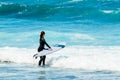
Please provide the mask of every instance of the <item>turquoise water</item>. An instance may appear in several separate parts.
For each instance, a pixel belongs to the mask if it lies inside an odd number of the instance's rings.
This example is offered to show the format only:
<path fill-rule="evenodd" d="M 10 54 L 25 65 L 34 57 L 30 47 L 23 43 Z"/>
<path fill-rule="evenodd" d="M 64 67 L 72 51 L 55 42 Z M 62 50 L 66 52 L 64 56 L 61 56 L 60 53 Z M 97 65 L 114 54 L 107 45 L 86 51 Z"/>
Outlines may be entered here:
<path fill-rule="evenodd" d="M 0 0 L 0 74 L 0 79 L 5 80 L 19 80 L 17 79 L 25 80 L 29 79 L 30 80 L 34 80 L 32 79 L 39 80 L 119 80 L 120 76 L 120 63 L 119 65 L 120 59 L 120 4 L 120 0 L 101 0 L 103 1 L 97 0 L 33 0 L 20 0 L 22 1 L 16 0 Z M 35 54 L 39 45 L 39 34 L 43 29 L 46 33 L 46 37 L 45 35 L 46 40 L 50 46 L 60 42 L 66 42 L 67 44 L 66 48 L 53 54 L 47 56 L 46 63 L 46 67 L 38 67 L 37 64 L 39 59 L 36 60 L 31 57 Z"/>

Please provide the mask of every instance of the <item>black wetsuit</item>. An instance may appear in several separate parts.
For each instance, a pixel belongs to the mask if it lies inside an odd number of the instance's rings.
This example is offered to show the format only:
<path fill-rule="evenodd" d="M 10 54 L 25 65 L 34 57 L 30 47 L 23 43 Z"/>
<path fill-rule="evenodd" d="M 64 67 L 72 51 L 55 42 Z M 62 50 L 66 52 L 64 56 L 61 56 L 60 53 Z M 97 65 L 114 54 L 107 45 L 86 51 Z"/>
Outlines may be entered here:
<path fill-rule="evenodd" d="M 43 51 L 41 50 L 46 49 L 44 47 L 45 45 L 50 48 L 51 48 L 46 42 L 44 38 L 40 38 L 40 45 L 38 49 L 38 52 Z M 44 55 L 45 56 L 40 56 L 39 67 L 43 61 L 43 65 L 45 65 L 45 60 L 46 56 Z"/>

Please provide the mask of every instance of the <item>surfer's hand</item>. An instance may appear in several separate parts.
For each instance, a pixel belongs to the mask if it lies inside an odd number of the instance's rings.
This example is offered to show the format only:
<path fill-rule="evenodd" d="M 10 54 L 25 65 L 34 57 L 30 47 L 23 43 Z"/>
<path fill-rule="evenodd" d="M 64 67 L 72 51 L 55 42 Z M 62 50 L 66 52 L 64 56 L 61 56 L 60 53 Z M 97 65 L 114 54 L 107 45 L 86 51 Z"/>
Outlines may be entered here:
<path fill-rule="evenodd" d="M 51 51 L 54 49 L 50 48 Z"/>

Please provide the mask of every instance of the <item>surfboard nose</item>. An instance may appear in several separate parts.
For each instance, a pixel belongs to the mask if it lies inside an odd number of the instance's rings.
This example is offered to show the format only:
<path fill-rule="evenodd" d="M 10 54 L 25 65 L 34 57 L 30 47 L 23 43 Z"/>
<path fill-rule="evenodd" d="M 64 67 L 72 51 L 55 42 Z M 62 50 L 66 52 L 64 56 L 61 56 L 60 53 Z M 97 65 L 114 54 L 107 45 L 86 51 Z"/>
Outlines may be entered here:
<path fill-rule="evenodd" d="M 64 45 L 58 45 L 58 47 L 60 47 L 64 48 L 66 46 Z"/>
<path fill-rule="evenodd" d="M 67 45 L 66 44 L 65 42 L 62 42 L 57 44 L 56 43 L 55 47 L 59 47 L 63 48 Z"/>

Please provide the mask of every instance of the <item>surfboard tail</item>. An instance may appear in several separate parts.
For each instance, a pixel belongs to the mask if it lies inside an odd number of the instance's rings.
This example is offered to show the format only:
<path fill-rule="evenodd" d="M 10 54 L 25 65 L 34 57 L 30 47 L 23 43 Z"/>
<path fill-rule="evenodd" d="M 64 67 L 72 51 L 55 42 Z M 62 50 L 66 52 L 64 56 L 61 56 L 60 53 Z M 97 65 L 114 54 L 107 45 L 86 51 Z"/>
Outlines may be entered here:
<path fill-rule="evenodd" d="M 39 54 L 35 54 L 34 53 L 33 58 L 37 59 L 37 55 Z"/>

